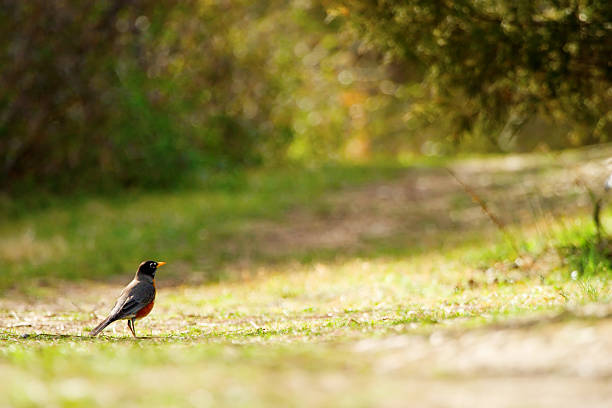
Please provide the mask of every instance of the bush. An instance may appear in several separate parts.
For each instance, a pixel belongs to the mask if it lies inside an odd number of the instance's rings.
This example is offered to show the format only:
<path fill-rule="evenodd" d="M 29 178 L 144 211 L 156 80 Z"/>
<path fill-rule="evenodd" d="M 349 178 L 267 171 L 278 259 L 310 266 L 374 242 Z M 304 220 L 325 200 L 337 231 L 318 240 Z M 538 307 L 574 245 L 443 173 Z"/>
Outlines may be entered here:
<path fill-rule="evenodd" d="M 196 1 L 178 2 L 159 2 L 150 0 L 89 2 L 76 1 L 54 2 L 35 0 L 26 2 L 5 0 L 0 3 L 0 85 L 3 91 L 0 97 L 0 188 L 16 191 L 34 186 L 57 190 L 109 185 L 168 185 L 195 166 L 225 167 L 259 163 L 264 155 L 278 155 L 290 140 L 283 122 L 272 117 L 271 106 L 281 87 L 267 67 L 272 55 L 268 46 L 239 49 L 244 40 L 265 42 L 253 24 L 265 10 L 247 6 L 247 2 L 235 2 L 238 7 L 232 8 L 222 2 L 203 5 Z M 246 21 L 246 26 L 235 28 L 240 20 Z M 247 29 L 255 38 L 246 38 Z"/>
<path fill-rule="evenodd" d="M 534 118 L 543 118 L 568 128 L 565 144 L 589 144 L 608 140 L 612 125 L 610 88 L 612 80 L 610 60 L 612 45 L 609 39 L 612 4 L 606 0 L 575 1 L 491 0 L 409 0 L 349 0 L 329 2 L 337 5 L 332 12 L 348 15 L 371 44 L 389 54 L 389 58 L 421 74 L 419 80 L 429 90 L 426 102 L 413 98 L 414 106 L 406 115 L 439 126 L 440 122 L 449 124 L 446 141 L 456 142 L 474 135 L 493 138 L 493 143 L 503 150 L 509 149 L 515 133 L 524 126 L 537 124 Z M 540 132 L 535 139 L 547 140 Z"/>

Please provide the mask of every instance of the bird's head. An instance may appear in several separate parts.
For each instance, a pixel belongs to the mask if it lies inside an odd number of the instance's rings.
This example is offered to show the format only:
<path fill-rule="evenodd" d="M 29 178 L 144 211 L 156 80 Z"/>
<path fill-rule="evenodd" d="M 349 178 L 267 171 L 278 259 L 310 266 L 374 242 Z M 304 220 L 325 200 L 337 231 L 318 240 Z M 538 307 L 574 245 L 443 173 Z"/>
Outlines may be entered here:
<path fill-rule="evenodd" d="M 148 261 L 144 261 L 139 265 L 138 272 L 136 272 L 140 275 L 145 275 L 154 278 L 157 268 L 158 268 L 166 264 L 166 262 Z"/>

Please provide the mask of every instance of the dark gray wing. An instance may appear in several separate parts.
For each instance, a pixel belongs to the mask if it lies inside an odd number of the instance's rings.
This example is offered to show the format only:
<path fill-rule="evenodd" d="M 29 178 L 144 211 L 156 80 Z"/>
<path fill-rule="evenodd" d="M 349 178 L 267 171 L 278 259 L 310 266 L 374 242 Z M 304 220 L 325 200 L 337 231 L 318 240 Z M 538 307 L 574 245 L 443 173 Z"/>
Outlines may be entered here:
<path fill-rule="evenodd" d="M 138 281 L 134 281 L 126 287 L 118 299 L 110 314 L 112 320 L 118 320 L 132 317 L 140 310 L 154 300 L 155 296 L 155 289 L 153 285 L 147 282 Z"/>

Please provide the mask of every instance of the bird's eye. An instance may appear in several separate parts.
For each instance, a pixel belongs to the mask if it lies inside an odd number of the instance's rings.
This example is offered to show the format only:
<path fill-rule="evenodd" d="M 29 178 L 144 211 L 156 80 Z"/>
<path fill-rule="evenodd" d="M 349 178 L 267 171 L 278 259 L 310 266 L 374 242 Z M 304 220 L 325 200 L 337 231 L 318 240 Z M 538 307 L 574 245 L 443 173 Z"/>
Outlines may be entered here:
<path fill-rule="evenodd" d="M 157 265 L 156 261 L 155 263 L 154 261 L 151 265 L 152 267 L 156 267 Z"/>

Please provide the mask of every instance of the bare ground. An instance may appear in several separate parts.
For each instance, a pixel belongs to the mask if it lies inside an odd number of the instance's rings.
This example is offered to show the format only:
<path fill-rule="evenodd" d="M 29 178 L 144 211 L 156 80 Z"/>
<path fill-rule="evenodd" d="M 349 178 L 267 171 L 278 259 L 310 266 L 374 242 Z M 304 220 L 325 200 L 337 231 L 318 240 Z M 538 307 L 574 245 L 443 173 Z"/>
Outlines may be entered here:
<path fill-rule="evenodd" d="M 316 366 L 319 357 L 310 357 L 302 351 L 284 356 L 285 363 L 256 381 L 261 389 L 277 390 L 290 406 L 353 406 L 357 405 L 381 407 L 466 407 L 608 407 L 612 401 L 612 311 L 608 304 L 561 313 L 508 321 L 475 329 L 438 328 L 426 334 L 395 334 L 357 339 L 329 340 L 319 343 L 319 348 L 335 355 L 334 359 L 346 362 L 339 367 Z M 25 333 L 66 333 L 60 336 L 51 335 L 34 342 L 81 341 L 83 321 L 67 321 L 59 314 L 29 309 L 15 312 L 12 318 L 3 317 L 3 323 L 22 335 L 7 342 L 22 341 Z M 189 324 L 212 325 L 241 333 L 257 316 L 237 318 L 191 315 Z M 181 328 L 185 319 L 169 319 L 164 312 L 162 316 L 145 324 L 153 327 L 153 335 L 147 335 L 141 342 L 168 340 L 156 335 Z M 233 363 L 233 371 L 260 370 L 262 364 L 278 364 L 273 361 L 241 360 Z M 198 347 L 218 340 L 204 336 L 201 341 L 196 338 L 176 339 L 171 341 Z M 272 348 L 279 344 L 303 343 L 306 339 L 286 337 L 262 342 Z M 252 406 L 267 406 L 266 398 L 252 391 Z M 182 376 L 192 376 L 187 368 L 185 374 L 174 373 L 174 382 L 189 381 Z M 232 347 L 250 339 L 222 341 Z M 154 367 L 146 373 L 148 377 L 158 378 Z M 226 401 L 215 405 L 233 406 L 231 395 Z M 214 371 L 219 362 L 213 361 L 206 371 Z M 229 380 L 236 387 L 245 385 L 235 380 Z M 116 332 L 129 336 L 120 326 Z M 329 316 L 317 316 L 313 319 L 329 319 Z M 157 389 L 163 390 L 166 385 L 160 384 Z M 215 394 L 215 385 L 208 392 Z M 183 391 L 194 392 L 189 388 Z"/>
<path fill-rule="evenodd" d="M 590 211 L 592 204 L 587 191 L 603 194 L 604 179 L 612 169 L 610 160 L 611 148 L 591 149 L 578 155 L 566 154 L 551 154 L 547 157 L 513 156 L 496 159 L 477 159 L 459 162 L 449 167 L 452 173 L 444 169 L 415 168 L 406 170 L 404 176 L 387 182 L 381 182 L 330 194 L 321 201 L 295 209 L 281 222 L 260 221 L 247 225 L 241 230 L 244 240 L 239 239 L 227 244 L 227 249 L 237 257 L 237 264 L 247 262 L 252 254 L 263 255 L 273 258 L 323 249 L 341 254 L 367 253 L 382 242 L 407 248 L 435 248 L 457 244 L 474 235 L 492 236 L 498 228 L 491 219 L 491 215 L 506 225 L 528 224 L 541 229 L 556 219 L 582 211 Z M 488 207 L 490 215 L 485 214 L 475 197 Z"/>
<path fill-rule="evenodd" d="M 182 342 L 181 334 L 195 326 L 200 331 L 183 339 L 189 343 L 237 343 L 290 344 L 303 342 L 316 343 L 363 362 L 367 366 L 363 389 L 379 384 L 386 391 L 373 406 L 492 407 L 552 406 L 559 407 L 603 407 L 612 406 L 612 313 L 609 305 L 570 308 L 569 312 L 553 308 L 549 313 L 471 328 L 457 324 L 457 319 L 423 330 L 416 330 L 408 323 L 369 332 L 361 323 L 369 318 L 381 322 L 393 315 L 395 305 L 379 310 L 360 309 L 351 314 L 338 307 L 328 312 L 298 310 L 298 305 L 286 315 L 281 310 L 292 301 L 291 287 L 280 292 L 289 299 L 252 302 L 250 313 L 232 313 L 232 307 L 240 310 L 240 299 L 219 306 L 202 306 L 239 286 L 238 293 L 257 292 L 267 281 L 266 273 L 250 282 L 190 287 L 161 287 L 156 313 L 141 327 L 149 341 L 168 340 Z M 235 273 L 251 268 L 254 254 L 276 257 L 322 249 L 346 254 L 365 253 L 385 240 L 407 247 L 439 248 L 462 242 L 473 233 L 493 237 L 499 229 L 449 172 L 439 169 L 408 169 L 404 176 L 391 181 L 335 192 L 313 206 L 297 207 L 280 222 L 262 221 L 246 225 L 236 239 L 223 245 L 236 254 Z M 608 151 L 599 149 L 578 156 L 566 155 L 534 160 L 516 156 L 503 159 L 462 161 L 451 168 L 505 225 L 525 224 L 541 228 L 561 216 L 591 209 L 585 185 L 589 184 L 597 192 L 608 169 Z M 29 339 L 53 340 L 56 335 L 79 341 L 110 306 L 118 285 L 86 282 L 38 291 L 39 298 L 0 298 L 0 327 L 10 334 L 3 344 Z M 302 375 L 314 391 L 325 394 L 327 386 L 333 388 L 330 394 L 360 392 L 341 370 L 320 378 L 315 370 Z M 319 328 L 340 320 L 344 324 L 320 333 L 318 337 L 287 334 L 253 337 L 248 330 L 264 330 L 282 319 L 288 326 L 307 323 Z M 108 331 L 110 335 L 127 335 L 127 329 L 120 324 Z M 305 280 L 318 278 L 316 267 L 306 267 Z M 291 392 L 291 385 L 289 376 L 278 381 Z M 320 288 L 317 297 L 325 299 L 325 291 Z M 322 405 L 335 400 L 322 398 Z M 177 291 L 187 293 L 173 298 Z"/>

